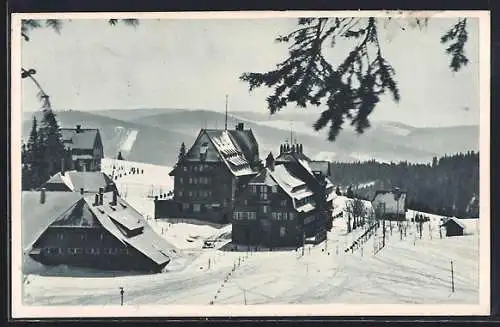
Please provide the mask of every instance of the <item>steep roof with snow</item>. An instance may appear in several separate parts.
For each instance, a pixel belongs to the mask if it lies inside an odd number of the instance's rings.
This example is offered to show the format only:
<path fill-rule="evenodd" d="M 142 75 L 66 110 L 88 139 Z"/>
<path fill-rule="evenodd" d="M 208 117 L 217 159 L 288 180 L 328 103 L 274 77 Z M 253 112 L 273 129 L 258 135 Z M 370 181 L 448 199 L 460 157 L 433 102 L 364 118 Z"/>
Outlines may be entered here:
<path fill-rule="evenodd" d="M 40 203 L 40 192 L 22 192 L 22 207 L 21 222 L 23 251 L 29 250 L 50 225 L 75 226 L 89 220 L 88 213 L 92 214 L 101 226 L 121 242 L 136 249 L 159 265 L 170 262 L 170 256 L 174 254 L 172 246 L 152 230 L 141 214 L 118 196 L 116 205 L 112 205 L 112 192 L 103 194 L 103 205 L 94 205 L 95 194 L 82 195 L 75 192 L 46 192 L 45 204 Z M 78 206 L 83 205 L 83 210 L 74 210 Z M 133 234 L 127 234 L 127 231 L 137 231 Z"/>
<path fill-rule="evenodd" d="M 23 191 L 21 202 L 21 219 L 22 241 L 23 251 L 30 247 L 54 221 L 65 213 L 72 210 L 77 203 L 83 198 L 79 193 L 59 191 L 45 193 L 45 203 L 40 203 L 41 192 L 35 191 Z"/>
<path fill-rule="evenodd" d="M 222 161 L 234 176 L 242 176 L 256 174 L 253 166 L 258 159 L 258 144 L 251 130 L 234 130 L 212 129 L 201 129 L 197 138 L 183 159 L 186 162 L 213 162 Z M 171 175 L 175 174 L 178 164 L 170 174 Z"/>
<path fill-rule="evenodd" d="M 465 224 L 459 219 L 455 217 L 453 217 L 446 219 L 446 221 L 440 226 L 445 226 L 450 224 L 453 223 L 454 223 L 460 227 L 460 228 L 465 229 Z"/>
<path fill-rule="evenodd" d="M 83 188 L 85 192 L 89 192 L 94 193 L 98 192 L 101 187 L 106 192 L 114 190 L 116 187 L 111 179 L 104 172 L 90 172 L 68 171 L 63 174 L 59 172 L 51 177 L 42 187 L 44 187 L 49 191 L 56 191 L 69 190 L 75 192 L 79 192 Z"/>
<path fill-rule="evenodd" d="M 66 147 L 70 149 L 89 150 L 93 149 L 96 143 L 100 138 L 99 129 L 88 128 L 82 129 L 84 128 L 61 128 L 60 130 L 63 142 L 66 146 Z"/>

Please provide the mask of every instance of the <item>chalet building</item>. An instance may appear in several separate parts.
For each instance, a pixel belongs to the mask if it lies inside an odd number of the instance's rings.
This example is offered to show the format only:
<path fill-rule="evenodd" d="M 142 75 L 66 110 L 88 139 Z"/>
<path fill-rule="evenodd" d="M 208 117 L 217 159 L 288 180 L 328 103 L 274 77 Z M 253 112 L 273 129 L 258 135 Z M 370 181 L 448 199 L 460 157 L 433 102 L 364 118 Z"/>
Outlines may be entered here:
<path fill-rule="evenodd" d="M 300 150 L 294 153 L 289 153 L 290 157 L 283 161 L 285 155 L 281 153 L 281 162 L 277 163 L 270 153 L 266 160 L 266 167 L 249 182 L 245 190 L 241 193 L 236 202 L 233 214 L 232 231 L 232 240 L 234 245 L 243 247 L 262 246 L 271 248 L 276 247 L 297 247 L 303 245 L 307 239 L 312 239 L 315 244 L 325 240 L 331 214 L 328 197 L 333 193 L 333 187 L 324 176 L 308 171 L 305 165 L 297 164 L 296 159 L 303 160 L 302 154 Z"/>
<path fill-rule="evenodd" d="M 128 270 L 152 272 L 160 272 L 170 261 L 175 254 L 169 244 L 155 232 L 150 227 L 140 214 L 114 192 L 91 194 L 81 194 L 77 192 L 47 192 L 43 189 L 39 191 L 23 191 L 22 196 L 22 238 L 23 254 L 45 265 L 56 265 L 60 264 L 90 267 L 109 270 Z"/>
<path fill-rule="evenodd" d="M 407 193 L 403 191 L 398 188 L 394 188 L 393 190 L 377 190 L 372 201 L 372 206 L 376 213 L 379 219 L 383 217 L 383 219 L 392 220 L 406 220 L 407 202 Z"/>
<path fill-rule="evenodd" d="M 459 236 L 463 236 L 464 234 L 465 225 L 457 218 L 453 217 L 448 219 L 439 227 L 444 227 L 446 230 L 446 236 L 448 237 Z"/>
<path fill-rule="evenodd" d="M 62 171 L 52 176 L 42 187 L 49 191 L 83 192 L 84 193 L 97 193 L 101 190 L 106 193 L 109 192 L 117 191 L 116 186 L 112 179 L 102 172 L 98 172 Z"/>
<path fill-rule="evenodd" d="M 66 149 L 69 153 L 70 159 L 68 163 L 64 162 L 65 169 L 69 170 L 86 171 L 101 171 L 101 160 L 104 156 L 102 140 L 100 134 L 99 129 L 81 128 L 81 125 L 76 125 L 76 128 L 60 128 L 63 143 Z"/>
<path fill-rule="evenodd" d="M 173 201 L 166 200 L 160 201 L 155 201 L 156 217 L 192 218 L 220 223 L 229 222 L 232 216 L 234 202 L 238 194 L 257 173 L 262 168 L 260 163 L 258 145 L 252 130 L 244 129 L 244 125 L 240 122 L 234 130 L 202 129 L 191 147 L 179 160 L 170 174 L 174 179 L 174 192 Z"/>

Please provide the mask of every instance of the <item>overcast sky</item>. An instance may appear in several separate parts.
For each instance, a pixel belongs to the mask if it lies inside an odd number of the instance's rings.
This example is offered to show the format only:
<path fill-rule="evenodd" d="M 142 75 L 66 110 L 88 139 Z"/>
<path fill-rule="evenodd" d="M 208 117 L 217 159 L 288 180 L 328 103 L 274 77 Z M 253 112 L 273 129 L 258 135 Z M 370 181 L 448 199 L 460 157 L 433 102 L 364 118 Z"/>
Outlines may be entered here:
<path fill-rule="evenodd" d="M 39 81 L 50 96 L 55 109 L 95 110 L 100 109 L 154 108 L 186 108 L 224 110 L 225 94 L 229 94 L 229 109 L 267 112 L 265 98 L 271 91 L 265 88 L 249 93 L 247 84 L 237 78 L 244 72 L 263 72 L 271 69 L 288 54 L 286 46 L 274 42 L 274 37 L 292 31 L 297 19 L 272 19 L 218 20 L 141 20 L 138 27 L 110 26 L 103 20 L 74 20 L 65 22 L 60 35 L 49 29 L 41 29 L 30 32 L 31 40 L 22 44 L 22 64 L 24 68 L 36 68 Z M 384 98 L 372 114 L 371 119 L 397 121 L 416 126 L 430 126 L 479 124 L 478 45 L 478 21 L 472 18 L 468 20 L 469 41 L 465 52 L 471 63 L 456 74 L 448 68 L 450 59 L 445 53 L 445 46 L 439 43 L 440 36 L 457 20 L 434 18 L 424 31 L 409 29 L 402 31 L 399 25 L 407 26 L 405 21 L 394 22 L 381 31 L 381 45 L 383 54 L 395 69 L 402 99 L 398 105 L 389 97 Z M 40 106 L 36 98 L 36 90 L 29 80 L 23 80 L 23 109 L 32 111 Z M 340 46 L 332 51 L 333 61 L 344 58 L 349 50 Z M 292 106 L 285 110 L 302 110 Z"/>

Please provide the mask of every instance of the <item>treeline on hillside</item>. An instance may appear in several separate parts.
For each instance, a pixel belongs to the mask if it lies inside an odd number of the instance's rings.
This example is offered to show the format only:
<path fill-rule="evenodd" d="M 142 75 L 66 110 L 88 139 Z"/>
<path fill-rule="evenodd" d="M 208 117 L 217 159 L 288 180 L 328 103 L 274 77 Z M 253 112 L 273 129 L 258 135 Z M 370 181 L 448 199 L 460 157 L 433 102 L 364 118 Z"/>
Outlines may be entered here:
<path fill-rule="evenodd" d="M 415 164 L 406 162 L 392 163 L 381 163 L 374 160 L 363 162 L 343 163 L 333 162 L 331 167 L 333 183 L 345 187 L 352 186 L 354 193 L 362 198 L 371 199 L 376 190 L 398 187 L 407 192 L 407 200 L 408 208 L 442 215 L 462 217 L 479 217 L 479 152 L 468 151 L 470 152 L 444 156 L 440 158 L 435 157 L 429 164 Z M 364 188 L 357 188 L 357 186 L 369 182 L 374 182 L 374 184 Z"/>

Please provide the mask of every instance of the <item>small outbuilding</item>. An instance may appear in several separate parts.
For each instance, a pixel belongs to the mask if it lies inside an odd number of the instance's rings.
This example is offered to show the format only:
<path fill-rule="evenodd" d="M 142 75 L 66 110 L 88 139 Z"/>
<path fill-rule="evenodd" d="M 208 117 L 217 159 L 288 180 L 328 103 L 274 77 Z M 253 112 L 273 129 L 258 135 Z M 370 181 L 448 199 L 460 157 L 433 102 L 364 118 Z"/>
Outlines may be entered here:
<path fill-rule="evenodd" d="M 446 230 L 446 235 L 447 237 L 456 236 L 463 236 L 464 234 L 465 225 L 457 218 L 453 217 L 448 219 L 439 227 L 444 227 Z"/>

